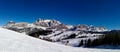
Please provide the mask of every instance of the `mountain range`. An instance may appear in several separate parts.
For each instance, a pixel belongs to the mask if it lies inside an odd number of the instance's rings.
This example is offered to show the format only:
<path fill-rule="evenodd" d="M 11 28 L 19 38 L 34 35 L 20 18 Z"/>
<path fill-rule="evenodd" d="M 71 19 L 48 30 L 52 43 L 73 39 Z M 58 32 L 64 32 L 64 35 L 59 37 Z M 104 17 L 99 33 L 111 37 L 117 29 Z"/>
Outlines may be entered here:
<path fill-rule="evenodd" d="M 91 25 L 82 24 L 76 25 L 67 25 L 63 23 L 60 22 L 60 21 L 48 19 L 39 19 L 41 18 L 38 19 L 34 22 L 33 23 L 23 22 L 17 22 L 17 23 L 13 21 L 10 21 L 5 25 L 2 27 L 8 29 L 21 33 L 23 33 L 30 36 L 38 38 L 44 40 L 60 44 L 67 45 L 75 47 L 79 47 L 81 43 L 82 42 L 86 42 L 82 44 L 86 45 L 84 44 L 86 44 L 88 40 L 92 40 L 91 41 L 98 38 L 103 35 L 108 31 L 105 27 L 101 26 L 99 27 Z"/>

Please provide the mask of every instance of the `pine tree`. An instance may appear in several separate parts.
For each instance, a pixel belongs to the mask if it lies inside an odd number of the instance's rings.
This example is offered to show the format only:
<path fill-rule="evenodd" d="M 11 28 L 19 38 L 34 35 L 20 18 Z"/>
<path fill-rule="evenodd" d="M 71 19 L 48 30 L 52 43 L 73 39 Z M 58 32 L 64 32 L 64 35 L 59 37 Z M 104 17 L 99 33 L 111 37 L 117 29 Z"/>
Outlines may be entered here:
<path fill-rule="evenodd" d="M 86 42 L 86 45 L 84 46 L 89 47 L 91 46 L 91 39 L 88 39 Z"/>
<path fill-rule="evenodd" d="M 79 47 L 83 45 L 83 40 L 81 40 L 78 46 Z"/>

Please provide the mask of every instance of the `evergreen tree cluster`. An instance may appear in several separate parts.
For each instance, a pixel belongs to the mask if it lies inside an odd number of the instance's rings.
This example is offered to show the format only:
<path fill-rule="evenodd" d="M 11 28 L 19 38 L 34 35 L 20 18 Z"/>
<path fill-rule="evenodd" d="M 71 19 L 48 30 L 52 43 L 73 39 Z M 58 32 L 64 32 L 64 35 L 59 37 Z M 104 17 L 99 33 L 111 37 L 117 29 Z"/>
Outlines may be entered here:
<path fill-rule="evenodd" d="M 83 45 L 86 47 L 90 47 L 102 45 L 107 45 L 116 46 L 120 45 L 120 31 L 118 30 L 114 30 L 109 32 L 108 33 L 101 36 L 97 39 L 92 40 L 90 39 L 83 41 L 82 39 L 78 46 L 79 47 Z"/>

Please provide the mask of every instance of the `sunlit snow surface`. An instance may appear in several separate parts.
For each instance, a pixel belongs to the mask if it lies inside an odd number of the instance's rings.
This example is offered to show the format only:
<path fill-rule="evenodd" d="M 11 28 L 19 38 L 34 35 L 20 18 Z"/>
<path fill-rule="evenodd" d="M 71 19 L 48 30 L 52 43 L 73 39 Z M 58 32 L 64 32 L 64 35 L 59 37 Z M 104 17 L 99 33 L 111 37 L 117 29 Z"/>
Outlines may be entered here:
<path fill-rule="evenodd" d="M 83 48 L 78 48 L 67 46 L 57 44 L 48 42 L 43 40 L 37 39 L 26 35 L 22 34 L 9 30 L 1 28 L 0 29 L 0 52 L 120 52 L 120 50 L 105 49 L 100 50 L 102 49 L 97 49 Z"/>

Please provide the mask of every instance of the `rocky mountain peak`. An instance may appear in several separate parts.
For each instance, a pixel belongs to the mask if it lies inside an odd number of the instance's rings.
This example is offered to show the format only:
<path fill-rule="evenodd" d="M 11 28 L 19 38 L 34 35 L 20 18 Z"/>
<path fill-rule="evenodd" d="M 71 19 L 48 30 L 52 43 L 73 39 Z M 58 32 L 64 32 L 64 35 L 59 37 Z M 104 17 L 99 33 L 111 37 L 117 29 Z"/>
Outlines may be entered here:
<path fill-rule="evenodd" d="M 45 20 L 40 18 L 38 19 L 37 20 L 37 21 L 32 24 L 45 27 L 57 26 L 61 24 L 62 23 L 56 20 L 45 19 Z"/>

